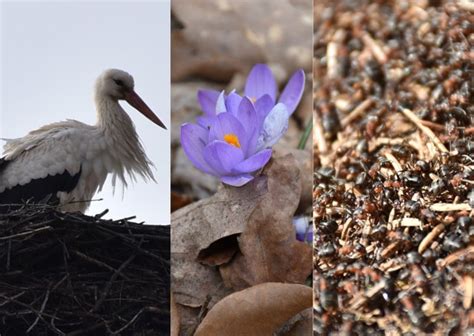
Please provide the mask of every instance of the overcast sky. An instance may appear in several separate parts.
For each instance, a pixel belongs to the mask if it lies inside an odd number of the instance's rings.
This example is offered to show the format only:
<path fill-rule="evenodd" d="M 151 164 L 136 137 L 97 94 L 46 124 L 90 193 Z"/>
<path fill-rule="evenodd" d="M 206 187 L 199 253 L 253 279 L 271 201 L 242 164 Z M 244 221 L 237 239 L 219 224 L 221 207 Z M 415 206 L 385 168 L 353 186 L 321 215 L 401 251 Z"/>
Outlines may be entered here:
<path fill-rule="evenodd" d="M 95 78 L 106 68 L 118 68 L 127 71 L 135 78 L 135 90 L 170 129 L 170 45 L 169 0 L 141 2 L 135 1 L 103 1 L 99 2 L 85 1 L 48 2 L 38 1 L 29 2 L 1 1 L 0 7 L 1 23 L 0 137 L 11 138 L 24 136 L 27 132 L 48 123 L 68 119 L 75 119 L 95 125 L 95 110 L 92 97 Z M 140 179 L 126 190 L 122 198 L 121 184 L 113 195 L 109 178 L 103 191 L 95 196 L 105 200 L 92 203 L 89 213 L 96 214 L 107 208 L 111 211 L 106 217 L 115 219 L 136 215 L 138 220 L 153 224 L 168 224 L 170 220 L 170 133 L 157 126 L 126 104 L 121 103 L 134 122 L 144 145 L 147 154 L 156 166 L 155 175 L 159 183 L 146 183 Z"/>

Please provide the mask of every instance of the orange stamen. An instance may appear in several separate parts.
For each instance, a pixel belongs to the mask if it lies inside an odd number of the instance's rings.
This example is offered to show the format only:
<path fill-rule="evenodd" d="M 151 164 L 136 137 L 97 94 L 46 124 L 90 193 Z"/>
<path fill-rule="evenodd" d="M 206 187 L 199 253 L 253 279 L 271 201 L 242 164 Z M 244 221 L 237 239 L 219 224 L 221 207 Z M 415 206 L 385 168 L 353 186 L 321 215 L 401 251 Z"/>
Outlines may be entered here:
<path fill-rule="evenodd" d="M 241 147 L 238 137 L 235 134 L 231 133 L 227 133 L 229 134 L 225 134 L 224 137 L 225 142 L 226 142 L 231 145 L 236 147 L 239 148 Z"/>

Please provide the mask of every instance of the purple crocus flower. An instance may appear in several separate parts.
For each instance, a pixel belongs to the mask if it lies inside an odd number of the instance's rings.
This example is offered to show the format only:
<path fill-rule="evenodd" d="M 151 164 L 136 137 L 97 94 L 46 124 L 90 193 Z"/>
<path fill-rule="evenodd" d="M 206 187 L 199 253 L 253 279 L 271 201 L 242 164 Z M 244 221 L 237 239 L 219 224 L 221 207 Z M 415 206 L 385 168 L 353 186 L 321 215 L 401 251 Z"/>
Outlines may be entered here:
<path fill-rule="evenodd" d="M 309 221 L 307 217 L 297 217 L 293 218 L 293 224 L 295 228 L 296 234 L 296 239 L 303 242 L 312 242 L 313 240 L 313 226 Z"/>
<path fill-rule="evenodd" d="M 197 97 L 205 114 L 197 119 L 197 124 L 183 124 L 181 128 L 181 143 L 184 151 L 195 167 L 206 173 L 219 177 L 223 183 L 235 186 L 242 186 L 253 179 L 253 173 L 262 168 L 269 160 L 271 156 L 271 148 L 287 130 L 289 118 L 296 108 L 301 98 L 304 87 L 304 71 L 298 70 L 290 79 L 277 102 L 277 88 L 275 80 L 268 66 L 258 63 L 251 71 L 246 81 L 244 98 L 233 91 L 228 94 L 212 90 L 200 90 Z"/>

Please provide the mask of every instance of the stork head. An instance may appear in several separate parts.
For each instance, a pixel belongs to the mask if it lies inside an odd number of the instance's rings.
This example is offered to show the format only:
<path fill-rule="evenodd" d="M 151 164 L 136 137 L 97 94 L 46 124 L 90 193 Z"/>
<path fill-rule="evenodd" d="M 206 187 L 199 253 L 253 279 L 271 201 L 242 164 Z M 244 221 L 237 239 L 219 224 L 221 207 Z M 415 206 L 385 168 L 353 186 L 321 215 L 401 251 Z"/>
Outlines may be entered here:
<path fill-rule="evenodd" d="M 166 129 L 166 127 L 134 90 L 134 80 L 131 75 L 124 71 L 116 69 L 108 69 L 101 74 L 96 81 L 95 90 L 96 96 L 108 97 L 114 100 L 124 100 L 144 115 L 150 120 L 162 128 Z"/>

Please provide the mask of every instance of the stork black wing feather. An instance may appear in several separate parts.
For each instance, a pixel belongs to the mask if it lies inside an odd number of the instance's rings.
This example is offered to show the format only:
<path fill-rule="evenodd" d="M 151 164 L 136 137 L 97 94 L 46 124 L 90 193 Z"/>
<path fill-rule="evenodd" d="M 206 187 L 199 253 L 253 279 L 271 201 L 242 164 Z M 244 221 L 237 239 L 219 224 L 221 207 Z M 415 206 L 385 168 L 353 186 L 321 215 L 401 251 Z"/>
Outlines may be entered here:
<path fill-rule="evenodd" d="M 8 161 L 3 158 L 0 158 L 0 174 L 2 170 L 7 166 L 8 162 Z"/>
<path fill-rule="evenodd" d="M 4 190 L 0 195 L 0 204 L 20 204 L 27 201 L 35 203 L 40 203 L 44 202 L 53 205 L 57 205 L 59 201 L 57 196 L 57 192 L 71 192 L 76 186 L 80 177 L 82 169 L 77 174 L 72 175 L 66 170 L 61 174 L 57 174 L 53 176 L 49 175 L 45 178 L 35 179 L 24 185 L 19 185 L 9 189 Z M 0 158 L 0 175 L 7 166 L 9 162 L 3 158 Z M 0 213 L 7 211 L 6 207 L 0 207 Z"/>

